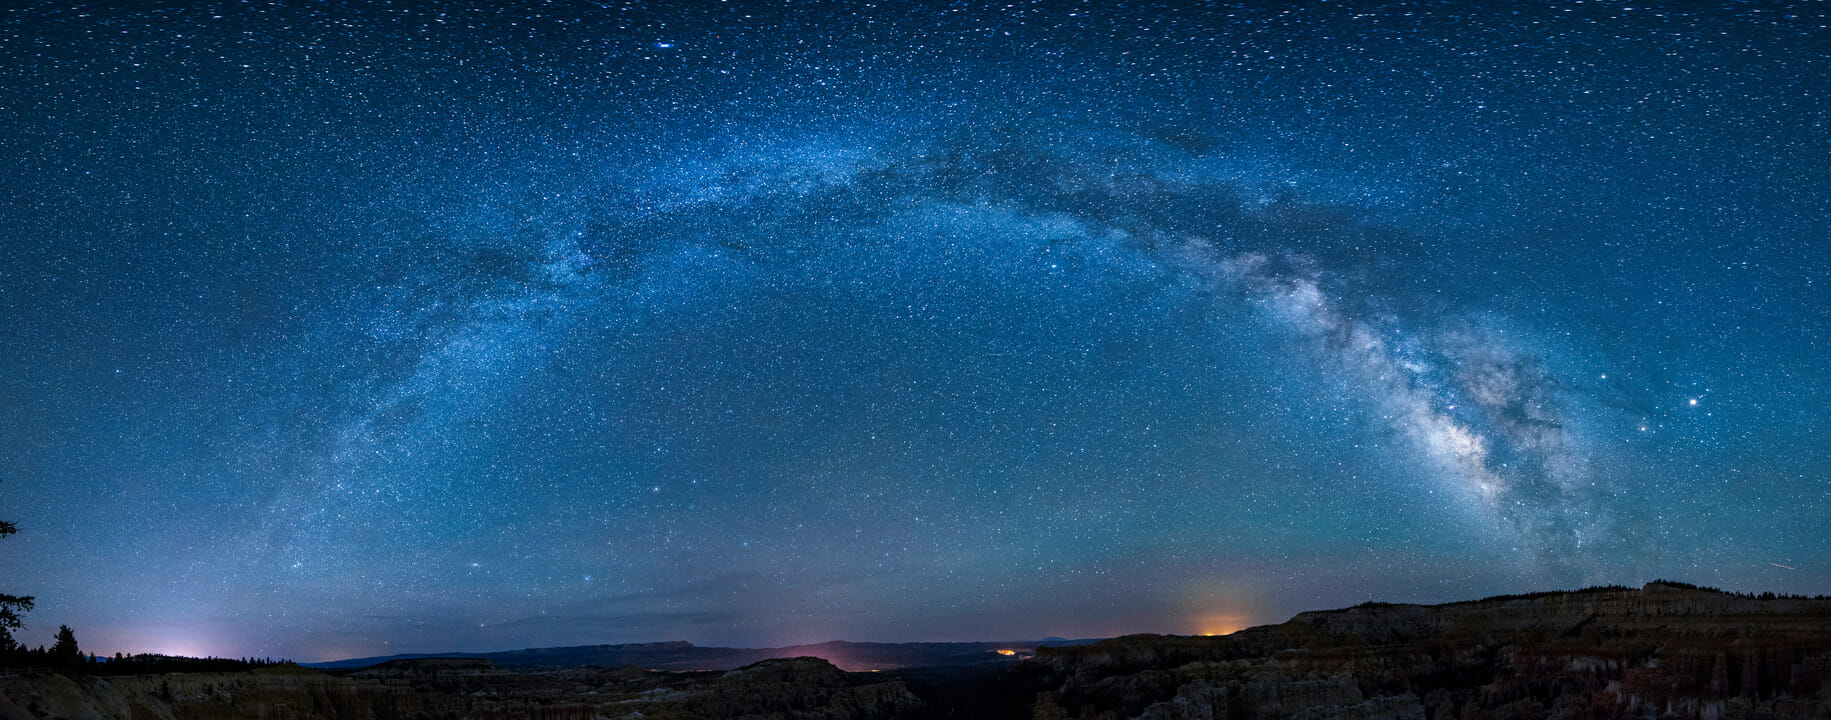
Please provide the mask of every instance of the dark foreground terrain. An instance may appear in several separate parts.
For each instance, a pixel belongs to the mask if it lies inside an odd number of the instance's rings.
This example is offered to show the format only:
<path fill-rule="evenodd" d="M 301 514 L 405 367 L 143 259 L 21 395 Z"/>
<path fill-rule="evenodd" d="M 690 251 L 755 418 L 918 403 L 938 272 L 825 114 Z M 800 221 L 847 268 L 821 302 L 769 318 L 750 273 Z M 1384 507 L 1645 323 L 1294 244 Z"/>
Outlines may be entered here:
<path fill-rule="evenodd" d="M 1457 718 L 1462 720 L 1525 718 L 1831 718 L 1831 600 L 1740 596 L 1677 584 L 1653 583 L 1641 589 L 1603 588 L 1430 606 L 1369 604 L 1338 611 L 1304 613 L 1283 624 L 1250 629 L 1222 638 L 1131 636 L 1079 648 L 1043 648 L 1026 668 L 1042 691 L 1034 705 L 1034 718 L 1123 717 L 1169 718 Z"/>
<path fill-rule="evenodd" d="M 633 668 L 500 669 L 480 659 L 430 659 L 397 661 L 340 676 L 302 668 L 256 670 L 248 673 L 200 673 L 102 678 L 49 675 L 0 678 L 0 718 L 98 718 L 140 720 L 155 718 L 292 719 L 525 718 L 560 720 L 603 718 L 912 718 L 923 704 L 900 682 L 841 671 L 820 658 L 772 659 L 734 671 L 664 672 Z"/>
<path fill-rule="evenodd" d="M 1403 718 L 1478 720 L 1522 718 L 1831 718 L 1831 600 L 1742 596 L 1664 582 L 1640 589 L 1603 588 L 1430 606 L 1371 604 L 1336 611 L 1304 613 L 1281 625 L 1253 628 L 1226 637 L 1130 636 L 1082 646 L 1038 648 L 1036 657 L 1019 662 L 849 673 L 817 658 L 774 659 L 730 671 L 690 672 L 595 667 L 503 669 L 482 658 L 400 660 L 337 675 L 293 667 L 252 671 L 99 678 L 41 673 L 0 677 L 0 718 L 361 718 L 780 718 L 1244 718 L 1293 720 Z"/>

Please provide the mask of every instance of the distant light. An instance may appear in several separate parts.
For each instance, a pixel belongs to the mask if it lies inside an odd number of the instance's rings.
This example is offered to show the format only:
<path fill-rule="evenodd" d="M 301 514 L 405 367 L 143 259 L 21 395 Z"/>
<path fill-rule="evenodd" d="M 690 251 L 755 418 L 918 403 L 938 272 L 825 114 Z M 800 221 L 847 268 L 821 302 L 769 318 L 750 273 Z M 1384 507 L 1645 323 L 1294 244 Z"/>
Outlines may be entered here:
<path fill-rule="evenodd" d="M 1016 651 L 1009 649 L 999 649 L 994 652 L 1002 656 L 1012 656 L 1016 655 Z"/>
<path fill-rule="evenodd" d="M 1689 400 L 1689 406 L 1696 406 L 1699 404 L 1699 400 L 1697 398 L 1693 398 Z"/>
<path fill-rule="evenodd" d="M 1251 619 L 1243 614 L 1222 612 L 1203 616 L 1196 619 L 1196 635 L 1211 636 L 1228 635 L 1250 626 Z"/>

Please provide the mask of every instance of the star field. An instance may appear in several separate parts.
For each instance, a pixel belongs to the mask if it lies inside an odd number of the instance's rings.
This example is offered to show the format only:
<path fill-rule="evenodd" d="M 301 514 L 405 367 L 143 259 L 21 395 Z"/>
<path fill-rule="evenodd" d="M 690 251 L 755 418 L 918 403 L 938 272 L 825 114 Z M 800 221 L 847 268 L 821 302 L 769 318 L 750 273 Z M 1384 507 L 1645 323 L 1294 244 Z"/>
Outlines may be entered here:
<path fill-rule="evenodd" d="M 21 529 L 0 546 L 1 591 L 38 597 L 21 638 L 34 644 L 68 623 L 88 650 L 330 659 L 381 654 L 670 640 L 733 646 L 1215 632 L 1369 600 L 1423 602 L 1666 578 L 1741 590 L 1823 594 L 1829 582 L 1831 315 L 1831 16 L 1798 3 L 1133 3 L 729 3 L 28 5 L 0 16 L 0 514 Z"/>

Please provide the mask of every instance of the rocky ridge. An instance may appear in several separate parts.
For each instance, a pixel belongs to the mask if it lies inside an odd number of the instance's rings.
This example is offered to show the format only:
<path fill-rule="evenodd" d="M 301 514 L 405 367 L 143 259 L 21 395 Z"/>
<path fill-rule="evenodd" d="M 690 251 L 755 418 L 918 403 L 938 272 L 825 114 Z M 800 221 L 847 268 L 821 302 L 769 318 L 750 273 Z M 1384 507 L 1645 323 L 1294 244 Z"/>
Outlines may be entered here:
<path fill-rule="evenodd" d="M 1604 588 L 1428 606 L 1372 603 L 1337 611 L 1303 613 L 1280 625 L 1252 628 L 1226 637 L 1130 636 L 1074 648 L 1042 648 L 1028 667 L 1040 692 L 1032 709 L 1035 720 L 1062 718 L 1296 718 L 1397 718 L 1478 720 L 1524 718 L 1831 718 L 1831 614 L 1831 600 L 1741 596 L 1673 583 L 1652 583 L 1640 589 Z"/>

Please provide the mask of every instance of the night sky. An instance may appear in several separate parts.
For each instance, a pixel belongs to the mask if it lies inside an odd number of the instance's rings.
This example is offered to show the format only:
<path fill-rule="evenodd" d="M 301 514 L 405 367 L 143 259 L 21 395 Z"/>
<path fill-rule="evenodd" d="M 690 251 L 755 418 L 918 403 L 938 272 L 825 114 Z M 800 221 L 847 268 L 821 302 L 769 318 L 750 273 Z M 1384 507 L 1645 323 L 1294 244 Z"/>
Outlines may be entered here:
<path fill-rule="evenodd" d="M 0 591 L 38 597 L 20 639 L 37 646 L 68 623 L 86 650 L 327 659 L 380 654 L 672 640 L 749 647 L 825 641 L 991 640 L 1224 631 L 1369 600 L 1429 602 L 1665 578 L 1744 591 L 1831 593 L 1831 7 L 1815 3 L 1238 3 L 763 3 L 496 3 L 32 3 L 0 14 L 0 515 L 21 529 L 0 543 Z"/>

